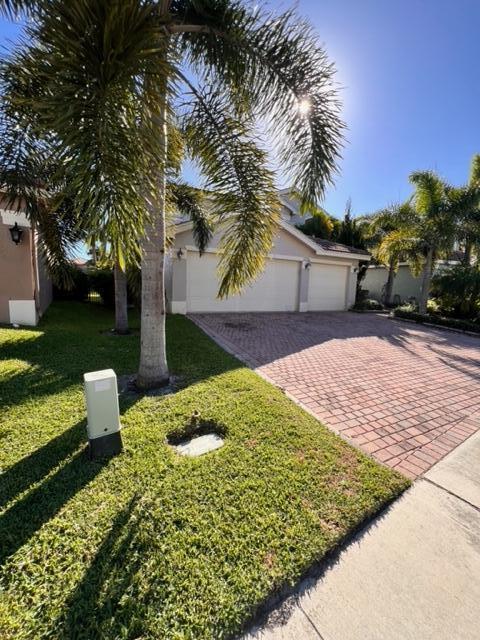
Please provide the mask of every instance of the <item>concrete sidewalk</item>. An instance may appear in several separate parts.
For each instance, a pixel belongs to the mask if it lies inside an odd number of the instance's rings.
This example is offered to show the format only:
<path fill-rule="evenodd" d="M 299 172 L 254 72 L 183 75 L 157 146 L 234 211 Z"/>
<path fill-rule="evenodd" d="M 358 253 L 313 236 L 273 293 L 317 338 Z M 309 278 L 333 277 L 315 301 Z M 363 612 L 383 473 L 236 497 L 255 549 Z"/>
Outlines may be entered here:
<path fill-rule="evenodd" d="M 301 584 L 297 595 L 272 614 L 267 624 L 250 632 L 242 640 L 413 640 L 479 640 L 480 630 L 480 431 L 466 441 L 433 468 L 383 514 L 359 533 L 317 580 L 308 580 Z"/>

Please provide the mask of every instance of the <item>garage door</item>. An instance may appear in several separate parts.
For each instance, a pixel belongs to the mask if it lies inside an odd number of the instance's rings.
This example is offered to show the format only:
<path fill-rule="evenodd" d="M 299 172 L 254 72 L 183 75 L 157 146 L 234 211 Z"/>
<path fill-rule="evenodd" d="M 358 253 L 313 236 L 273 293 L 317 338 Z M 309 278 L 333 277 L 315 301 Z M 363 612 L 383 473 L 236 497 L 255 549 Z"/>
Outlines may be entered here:
<path fill-rule="evenodd" d="M 217 298 L 219 284 L 216 271 L 217 265 L 217 256 L 209 252 L 200 256 L 196 253 L 189 251 L 187 255 L 187 312 L 194 312 L 286 311 L 298 311 L 298 290 L 300 266 L 300 261 L 282 260 L 272 259 L 268 260 L 264 271 L 252 285 L 245 288 L 242 293 L 222 300 Z"/>
<path fill-rule="evenodd" d="M 346 295 L 347 279 L 349 268 L 343 266 L 312 263 L 309 276 L 308 311 L 317 311 L 344 310 L 346 307 Z"/>

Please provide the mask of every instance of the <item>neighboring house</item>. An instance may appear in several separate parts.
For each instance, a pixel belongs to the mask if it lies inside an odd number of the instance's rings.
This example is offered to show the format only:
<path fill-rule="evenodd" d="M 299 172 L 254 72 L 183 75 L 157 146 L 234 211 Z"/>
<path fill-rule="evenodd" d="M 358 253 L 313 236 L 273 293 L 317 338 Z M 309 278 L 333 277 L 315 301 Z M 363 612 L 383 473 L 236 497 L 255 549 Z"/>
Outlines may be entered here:
<path fill-rule="evenodd" d="M 400 263 L 397 273 L 394 280 L 393 291 L 393 297 L 397 296 L 402 303 L 412 299 L 418 301 L 421 293 L 421 284 L 422 280 L 421 276 L 414 276 L 411 271 L 408 263 Z M 380 301 L 383 299 L 384 289 L 388 276 L 388 269 L 382 265 L 369 265 L 366 276 L 362 283 L 362 288 L 368 291 L 368 297 Z M 460 263 L 464 254 L 460 252 L 454 252 L 449 258 L 449 260 L 437 260 L 435 267 L 436 272 L 441 270 Z"/>
<path fill-rule="evenodd" d="M 217 298 L 219 283 L 217 271 L 219 242 L 221 235 L 219 231 L 215 233 L 205 253 L 200 257 L 194 241 L 191 222 L 181 222 L 175 226 L 175 242 L 169 258 L 166 276 L 166 286 L 168 309 L 171 313 L 210 312 L 325 311 L 347 310 L 354 302 L 359 261 L 371 259 L 368 252 L 324 240 L 314 240 L 296 229 L 286 206 L 287 211 L 282 213 L 282 219 L 264 270 L 253 284 L 246 287 L 241 294 L 222 299 Z"/>
<path fill-rule="evenodd" d="M 298 200 L 293 193 L 291 188 L 286 188 L 278 191 L 278 195 L 282 206 L 281 211 L 281 216 L 283 220 L 295 226 L 304 224 L 306 220 L 312 217 L 310 213 L 300 214 L 300 205 Z"/>
<path fill-rule="evenodd" d="M 90 260 L 86 259 L 79 258 L 75 258 L 71 260 L 71 262 L 72 266 L 79 270 L 84 272 L 88 271 L 88 270 L 90 266 Z"/>
<path fill-rule="evenodd" d="M 52 297 L 52 284 L 47 272 L 39 249 L 37 236 L 32 231 L 31 226 L 23 211 L 12 210 L 9 206 L 5 197 L 0 196 L 0 323 L 27 325 L 35 326 L 39 318 L 50 304 Z M 21 231 L 19 243 L 14 242 L 14 238 L 18 240 L 17 231 Z"/>

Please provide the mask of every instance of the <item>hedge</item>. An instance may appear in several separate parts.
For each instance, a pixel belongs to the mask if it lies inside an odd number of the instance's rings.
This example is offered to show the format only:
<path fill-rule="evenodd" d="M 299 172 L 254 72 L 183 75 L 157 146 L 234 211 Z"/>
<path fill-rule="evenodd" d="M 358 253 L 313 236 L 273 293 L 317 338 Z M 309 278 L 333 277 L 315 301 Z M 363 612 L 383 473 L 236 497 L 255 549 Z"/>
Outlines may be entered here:
<path fill-rule="evenodd" d="M 480 324 L 472 321 L 454 318 L 449 318 L 428 314 L 422 314 L 417 312 L 397 309 L 392 312 L 393 317 L 403 319 L 411 320 L 420 323 L 427 323 L 445 327 L 462 331 L 467 331 L 480 334 Z"/>
<path fill-rule="evenodd" d="M 115 304 L 115 291 L 113 270 L 104 269 L 93 269 L 88 271 L 88 278 L 90 287 L 90 291 L 95 292 L 99 294 L 103 304 L 109 307 L 113 308 Z"/>
<path fill-rule="evenodd" d="M 100 297 L 102 303 L 106 306 L 112 308 L 115 306 L 115 291 L 113 270 L 109 269 L 104 269 L 90 268 L 85 271 L 80 270 L 72 266 L 71 271 L 73 286 L 70 290 L 54 287 L 54 298 L 57 300 L 65 300 L 86 301 L 91 293 L 97 293 Z M 140 270 L 135 268 L 130 268 L 127 272 L 127 294 L 128 304 L 139 308 L 141 304 L 141 281 Z"/>

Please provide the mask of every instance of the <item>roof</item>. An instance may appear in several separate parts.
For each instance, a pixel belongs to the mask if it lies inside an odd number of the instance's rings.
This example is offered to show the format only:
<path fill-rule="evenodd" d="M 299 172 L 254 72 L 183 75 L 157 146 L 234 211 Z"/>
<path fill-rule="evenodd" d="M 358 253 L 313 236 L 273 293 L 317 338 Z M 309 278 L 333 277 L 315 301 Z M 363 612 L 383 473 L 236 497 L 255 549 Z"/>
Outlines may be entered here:
<path fill-rule="evenodd" d="M 370 256 L 370 253 L 366 250 L 353 247 L 332 241 L 318 238 L 314 237 L 311 237 L 312 240 L 326 251 L 330 251 L 338 253 L 343 253 Z"/>
<path fill-rule="evenodd" d="M 368 251 L 358 249 L 330 241 L 317 239 L 306 235 L 294 226 L 281 219 L 278 226 L 283 230 L 295 237 L 313 250 L 317 256 L 325 256 L 334 257 L 335 255 L 339 258 L 358 260 L 365 260 L 369 261 L 371 257 Z M 193 225 L 190 220 L 185 222 L 177 222 L 174 226 L 174 231 L 175 235 L 192 229 Z"/>
<path fill-rule="evenodd" d="M 89 261 L 88 259 L 77 258 L 73 258 L 71 261 L 71 263 L 75 266 L 79 267 L 86 266 L 88 265 Z"/>

